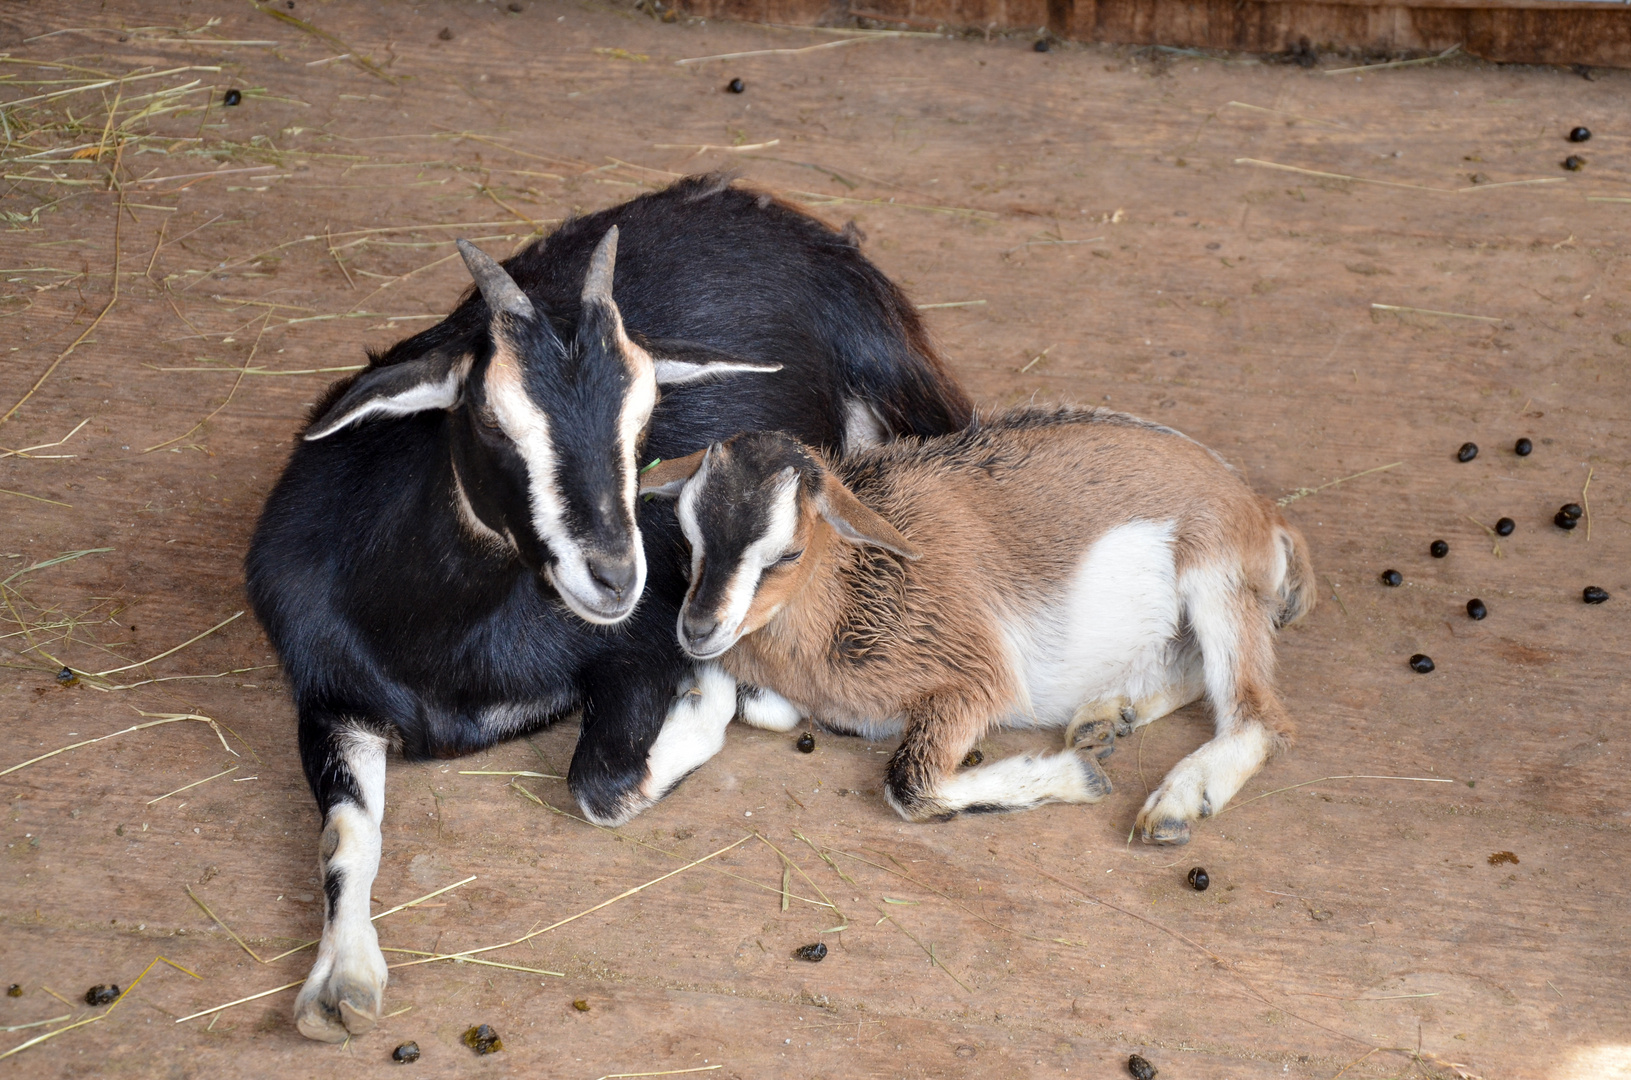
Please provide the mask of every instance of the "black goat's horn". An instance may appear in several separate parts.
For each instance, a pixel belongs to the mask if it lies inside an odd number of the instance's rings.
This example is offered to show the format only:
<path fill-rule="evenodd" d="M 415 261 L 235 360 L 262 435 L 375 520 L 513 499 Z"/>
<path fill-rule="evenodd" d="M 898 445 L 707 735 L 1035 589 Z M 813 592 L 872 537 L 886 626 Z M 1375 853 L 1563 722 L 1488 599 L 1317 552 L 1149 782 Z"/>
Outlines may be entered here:
<path fill-rule="evenodd" d="M 529 318 L 534 315 L 534 308 L 530 300 L 499 263 L 479 248 L 461 238 L 456 241 L 459 252 L 489 307 L 493 312 L 504 311 Z"/>
<path fill-rule="evenodd" d="M 582 301 L 585 305 L 597 303 L 612 304 L 612 288 L 619 231 L 615 224 L 606 233 L 592 254 L 582 293 Z"/>

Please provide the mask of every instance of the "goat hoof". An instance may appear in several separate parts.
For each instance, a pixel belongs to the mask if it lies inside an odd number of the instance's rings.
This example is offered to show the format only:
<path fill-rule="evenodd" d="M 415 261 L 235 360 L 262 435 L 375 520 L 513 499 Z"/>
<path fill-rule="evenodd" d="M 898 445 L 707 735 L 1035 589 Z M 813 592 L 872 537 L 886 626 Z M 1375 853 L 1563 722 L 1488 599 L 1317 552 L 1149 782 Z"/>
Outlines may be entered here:
<path fill-rule="evenodd" d="M 1145 821 L 1142 838 L 1145 843 L 1177 846 L 1187 844 L 1190 840 L 1190 825 L 1188 821 L 1180 819 L 1166 819 L 1153 822 Z"/>
<path fill-rule="evenodd" d="M 1111 780 L 1098 763 L 1098 758 L 1104 756 L 1101 754 L 1079 759 L 1084 777 L 1084 801 L 1097 802 L 1112 793 L 1113 787 Z"/>
<path fill-rule="evenodd" d="M 1208 818 L 1212 816 L 1214 812 L 1213 806 L 1209 797 L 1203 792 L 1199 814 L 1201 818 Z"/>
<path fill-rule="evenodd" d="M 1135 708 L 1131 704 L 1122 706 L 1119 713 L 1119 722 L 1116 726 L 1115 730 L 1117 737 L 1126 737 L 1132 734 L 1136 727 L 1137 715 Z"/>
<path fill-rule="evenodd" d="M 1108 755 L 1114 748 L 1115 731 L 1112 721 L 1101 719 L 1072 724 L 1066 731 L 1067 746 L 1073 749 L 1091 752 L 1101 758 Z"/>
<path fill-rule="evenodd" d="M 296 1026 L 302 1035 L 312 1040 L 335 1043 L 371 1030 L 377 1025 L 383 997 L 383 987 L 375 988 L 347 982 L 337 985 L 330 984 L 308 998 L 304 996 L 297 1003 L 295 1013 Z"/>

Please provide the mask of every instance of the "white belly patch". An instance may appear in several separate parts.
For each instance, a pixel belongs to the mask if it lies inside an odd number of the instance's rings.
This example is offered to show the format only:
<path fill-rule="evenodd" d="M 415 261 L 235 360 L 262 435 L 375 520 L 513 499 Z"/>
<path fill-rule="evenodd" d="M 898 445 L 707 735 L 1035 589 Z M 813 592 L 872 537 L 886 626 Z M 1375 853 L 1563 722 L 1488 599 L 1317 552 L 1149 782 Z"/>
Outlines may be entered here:
<path fill-rule="evenodd" d="M 1114 694 L 1141 699 L 1166 684 L 1170 643 L 1178 631 L 1181 610 L 1172 547 L 1172 522 L 1133 521 L 1106 532 L 1086 551 L 1062 597 L 1029 618 L 1006 627 L 1014 668 L 1030 700 L 1021 702 L 1006 722 L 1015 726 L 1063 726 L 1081 703 Z"/>

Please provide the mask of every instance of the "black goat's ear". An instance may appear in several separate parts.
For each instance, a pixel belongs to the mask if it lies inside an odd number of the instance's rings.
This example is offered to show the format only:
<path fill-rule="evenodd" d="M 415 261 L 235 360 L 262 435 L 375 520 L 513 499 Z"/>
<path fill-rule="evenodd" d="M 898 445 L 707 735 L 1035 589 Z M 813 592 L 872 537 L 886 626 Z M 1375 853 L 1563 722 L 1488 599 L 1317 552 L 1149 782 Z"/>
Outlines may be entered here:
<path fill-rule="evenodd" d="M 652 340 L 640 342 L 654 363 L 656 380 L 659 386 L 676 386 L 737 373 L 773 373 L 782 370 L 782 364 L 751 361 L 695 343 L 675 340 Z"/>
<path fill-rule="evenodd" d="M 449 409 L 458 403 L 473 358 L 467 353 L 455 355 L 434 352 L 421 358 L 369 370 L 360 375 L 348 390 L 319 418 L 308 427 L 303 438 L 310 441 L 321 439 L 369 416 L 401 416 L 437 409 Z"/>
<path fill-rule="evenodd" d="M 680 458 L 655 461 L 641 470 L 639 488 L 639 494 L 667 498 L 677 498 L 685 485 L 701 468 L 711 450 L 711 446 Z"/>

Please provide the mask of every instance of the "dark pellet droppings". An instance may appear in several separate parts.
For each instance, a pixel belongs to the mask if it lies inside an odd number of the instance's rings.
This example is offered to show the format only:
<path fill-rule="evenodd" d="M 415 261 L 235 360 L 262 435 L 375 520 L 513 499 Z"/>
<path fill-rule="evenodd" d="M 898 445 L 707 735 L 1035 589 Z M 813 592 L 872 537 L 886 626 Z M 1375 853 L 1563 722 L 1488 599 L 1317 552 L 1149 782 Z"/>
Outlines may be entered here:
<path fill-rule="evenodd" d="M 85 992 L 84 999 L 88 1005 L 97 1006 L 109 1004 L 117 999 L 121 993 L 118 985 L 107 985 L 97 984 Z"/>
<path fill-rule="evenodd" d="M 734 94 L 742 94 L 745 90 L 745 82 L 740 78 L 733 78 L 727 85 L 727 91 Z"/>
<path fill-rule="evenodd" d="M 1554 523 L 1560 528 L 1566 530 L 1572 530 L 1578 526 L 1578 519 L 1569 516 L 1560 510 L 1554 517 Z"/>
<path fill-rule="evenodd" d="M 453 40 L 455 36 L 450 27 L 444 26 L 437 34 L 437 38 L 442 41 L 449 41 Z"/>
<path fill-rule="evenodd" d="M 1153 1080 L 1158 1074 L 1158 1070 L 1148 1060 L 1137 1054 L 1131 1054 L 1127 1063 L 1128 1071 L 1135 1080 Z"/>
<path fill-rule="evenodd" d="M 1584 511 L 1582 505 L 1575 503 L 1568 503 L 1560 507 L 1560 514 L 1567 517 L 1572 520 L 1579 520 L 1583 515 Z"/>
<path fill-rule="evenodd" d="M 1596 586 L 1588 586 L 1583 591 L 1583 601 L 1588 604 L 1601 604 L 1610 599 L 1610 594 L 1605 590 Z"/>
<path fill-rule="evenodd" d="M 1039 39 L 1034 43 L 1033 50 L 1039 53 L 1045 53 L 1050 51 L 1050 43 L 1045 39 Z"/>
<path fill-rule="evenodd" d="M 1515 529 L 1515 521 L 1507 517 L 1502 517 L 1497 522 L 1495 526 L 1495 530 L 1498 535 L 1503 537 L 1511 535 Z"/>
<path fill-rule="evenodd" d="M 1429 673 L 1435 670 L 1435 665 L 1431 658 L 1423 654 L 1414 654 L 1409 661 L 1409 665 L 1413 671 L 1424 674 Z"/>
<path fill-rule="evenodd" d="M 812 753 L 815 748 L 815 741 L 812 733 L 807 731 L 801 734 L 796 742 L 796 747 L 799 752 L 807 754 Z"/>
<path fill-rule="evenodd" d="M 1380 576 L 1380 582 L 1386 586 L 1395 587 L 1401 585 L 1403 581 L 1403 576 L 1396 570 L 1390 569 L 1383 572 Z"/>
<path fill-rule="evenodd" d="M 1488 856 L 1487 861 L 1489 865 L 1496 866 L 1506 864 L 1519 865 L 1521 861 L 1512 851 L 1499 851 Z"/>
<path fill-rule="evenodd" d="M 814 944 L 802 946 L 794 950 L 792 954 L 794 958 L 812 963 L 819 962 L 825 958 L 828 952 L 827 946 L 823 943 L 818 942 Z"/>
<path fill-rule="evenodd" d="M 415 1062 L 421 1057 L 421 1051 L 416 1042 L 409 1041 L 397 1046 L 392 1054 L 392 1060 L 403 1064 Z"/>
<path fill-rule="evenodd" d="M 978 749 L 973 749 L 966 755 L 961 764 L 966 768 L 977 766 L 983 762 L 983 752 Z"/>
<path fill-rule="evenodd" d="M 20 984 L 13 983 L 8 986 L 6 993 L 8 997 L 19 997 L 23 996 L 23 990 Z"/>
<path fill-rule="evenodd" d="M 590 1011 L 591 1007 L 589 1003 L 586 999 L 575 999 L 572 1003 L 573 1008 L 577 1011 L 582 1012 L 586 1012 Z"/>
<path fill-rule="evenodd" d="M 76 675 L 70 668 L 63 666 L 56 675 L 56 681 L 63 686 L 70 686 L 75 684 L 79 681 Z"/>
<path fill-rule="evenodd" d="M 1482 620 L 1487 616 L 1487 608 L 1483 601 L 1477 598 L 1468 601 L 1466 608 L 1468 616 L 1475 621 Z"/>
<path fill-rule="evenodd" d="M 1514 452 L 1519 456 L 1528 456 L 1532 453 L 1533 445 L 1530 439 L 1526 438 L 1519 438 L 1514 445 Z"/>
<path fill-rule="evenodd" d="M 1429 549 L 1431 557 L 1443 559 L 1449 552 L 1449 544 L 1445 541 L 1441 539 L 1432 542 Z"/>
<path fill-rule="evenodd" d="M 223 96 L 223 105 L 230 107 L 239 105 L 242 99 L 242 92 L 235 88 L 233 89 L 228 89 Z"/>
<path fill-rule="evenodd" d="M 1186 880 L 1195 891 L 1204 891 L 1208 888 L 1210 883 L 1207 871 L 1200 867 L 1194 867 L 1188 872 Z"/>
<path fill-rule="evenodd" d="M 1581 171 L 1588 162 L 1583 158 L 1578 155 L 1569 155 L 1561 164 L 1564 169 L 1568 171 Z"/>
<path fill-rule="evenodd" d="M 1591 131 L 1587 128 L 1583 126 L 1577 126 L 1570 131 L 1568 135 L 1568 141 L 1576 143 L 1581 143 L 1587 141 L 1591 138 Z"/>
<path fill-rule="evenodd" d="M 485 1055 L 498 1052 L 503 1049 L 502 1041 L 498 1034 L 487 1024 L 482 1024 L 477 1027 L 470 1028 L 462 1035 L 462 1041 L 479 1055 Z"/>
<path fill-rule="evenodd" d="M 1464 463 L 1472 461 L 1478 454 L 1478 446 L 1470 441 L 1461 445 L 1458 450 L 1456 456 L 1458 461 Z"/>

